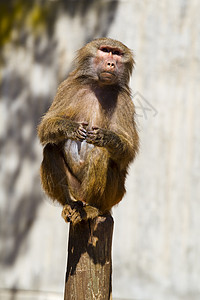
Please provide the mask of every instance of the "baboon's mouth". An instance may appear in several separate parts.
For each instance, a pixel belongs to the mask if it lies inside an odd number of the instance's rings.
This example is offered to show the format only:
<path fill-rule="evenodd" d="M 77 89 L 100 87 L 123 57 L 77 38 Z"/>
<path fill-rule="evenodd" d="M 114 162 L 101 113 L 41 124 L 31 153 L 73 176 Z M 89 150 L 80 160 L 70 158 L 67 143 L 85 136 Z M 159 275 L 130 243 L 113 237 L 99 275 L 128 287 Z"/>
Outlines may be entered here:
<path fill-rule="evenodd" d="M 101 73 L 100 76 L 100 80 L 107 81 L 113 81 L 114 77 L 115 79 L 115 74 L 112 73 L 107 71 L 105 71 Z"/>

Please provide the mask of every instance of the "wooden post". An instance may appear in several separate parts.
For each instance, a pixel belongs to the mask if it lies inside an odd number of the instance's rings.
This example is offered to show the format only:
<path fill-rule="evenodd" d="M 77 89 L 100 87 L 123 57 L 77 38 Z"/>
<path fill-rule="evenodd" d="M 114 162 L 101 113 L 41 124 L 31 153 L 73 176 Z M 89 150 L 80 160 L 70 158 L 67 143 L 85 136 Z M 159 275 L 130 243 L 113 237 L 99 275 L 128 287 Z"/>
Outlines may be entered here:
<path fill-rule="evenodd" d="M 114 222 L 111 215 L 107 214 L 86 222 L 82 222 L 74 226 L 70 224 L 68 251 L 68 257 L 66 277 L 64 300 L 112 300 L 112 260 L 111 255 L 113 227 Z"/>

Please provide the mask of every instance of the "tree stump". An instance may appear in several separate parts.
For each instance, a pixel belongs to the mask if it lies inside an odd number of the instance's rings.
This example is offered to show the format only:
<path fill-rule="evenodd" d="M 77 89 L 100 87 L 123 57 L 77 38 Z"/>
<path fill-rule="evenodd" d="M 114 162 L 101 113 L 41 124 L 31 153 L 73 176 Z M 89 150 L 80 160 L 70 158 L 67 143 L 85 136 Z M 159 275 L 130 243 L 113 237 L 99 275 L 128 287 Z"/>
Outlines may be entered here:
<path fill-rule="evenodd" d="M 86 222 L 82 222 L 74 226 L 70 224 L 68 250 L 68 256 L 66 278 L 64 300 L 112 300 L 112 259 L 111 255 L 113 227 L 114 222 L 111 215 L 107 214 Z"/>

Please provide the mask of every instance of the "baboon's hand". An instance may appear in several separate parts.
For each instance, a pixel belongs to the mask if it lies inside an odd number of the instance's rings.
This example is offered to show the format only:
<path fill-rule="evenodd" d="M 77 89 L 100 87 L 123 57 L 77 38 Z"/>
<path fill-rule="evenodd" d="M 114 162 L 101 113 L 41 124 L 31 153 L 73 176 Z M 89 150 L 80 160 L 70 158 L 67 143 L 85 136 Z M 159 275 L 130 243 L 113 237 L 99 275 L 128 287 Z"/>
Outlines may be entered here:
<path fill-rule="evenodd" d="M 107 130 L 105 129 L 99 128 L 95 126 L 93 126 L 92 129 L 87 132 L 86 142 L 87 140 L 87 142 L 96 146 L 102 147 L 106 145 L 107 143 Z"/>
<path fill-rule="evenodd" d="M 79 123 L 73 122 L 69 127 L 67 131 L 67 137 L 71 139 L 76 140 L 82 141 L 85 140 L 87 136 L 87 132 L 86 128 L 88 125 L 88 123 L 87 122 L 83 122 Z"/>

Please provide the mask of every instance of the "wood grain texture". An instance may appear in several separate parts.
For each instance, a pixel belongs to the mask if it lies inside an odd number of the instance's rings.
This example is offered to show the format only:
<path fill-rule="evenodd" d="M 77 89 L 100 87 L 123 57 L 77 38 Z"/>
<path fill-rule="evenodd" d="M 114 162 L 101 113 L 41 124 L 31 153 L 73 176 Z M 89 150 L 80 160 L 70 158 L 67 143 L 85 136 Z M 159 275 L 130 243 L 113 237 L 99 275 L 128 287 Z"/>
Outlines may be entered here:
<path fill-rule="evenodd" d="M 103 299 L 107 300 L 112 299 L 111 292 L 112 294 L 112 260 L 111 255 L 113 227 L 113 220 L 112 215 L 108 214 L 103 216 L 99 216 L 93 220 L 88 220 L 88 222 L 82 222 L 74 226 L 70 224 L 68 251 L 68 257 L 66 277 L 65 293 L 64 300 L 88 300 L 92 299 L 103 300 Z"/>

